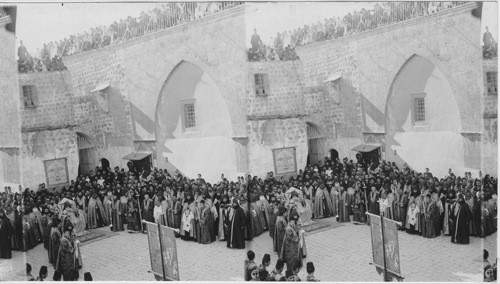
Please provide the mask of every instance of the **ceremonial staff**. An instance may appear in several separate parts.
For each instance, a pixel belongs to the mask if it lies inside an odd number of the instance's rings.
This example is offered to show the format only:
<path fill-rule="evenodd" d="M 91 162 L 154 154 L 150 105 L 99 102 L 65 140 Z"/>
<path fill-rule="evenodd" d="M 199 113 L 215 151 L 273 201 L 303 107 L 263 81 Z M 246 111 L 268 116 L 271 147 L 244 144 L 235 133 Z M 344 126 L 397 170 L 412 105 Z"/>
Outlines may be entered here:
<path fill-rule="evenodd" d="M 139 213 L 141 224 L 141 232 L 143 232 L 144 231 L 142 215 L 141 211 L 142 211 L 140 203 L 140 199 L 138 194 L 137 196 L 137 199 L 138 203 Z"/>

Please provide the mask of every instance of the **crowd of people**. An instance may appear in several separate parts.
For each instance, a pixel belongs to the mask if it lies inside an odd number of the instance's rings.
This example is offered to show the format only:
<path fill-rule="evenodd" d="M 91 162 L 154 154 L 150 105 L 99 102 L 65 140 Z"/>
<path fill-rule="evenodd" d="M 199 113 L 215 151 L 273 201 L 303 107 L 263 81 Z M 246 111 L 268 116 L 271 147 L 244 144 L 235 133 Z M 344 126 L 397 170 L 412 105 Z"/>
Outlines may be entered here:
<path fill-rule="evenodd" d="M 6 187 L 3 193 L 0 202 L 0 258 L 8 259 L 12 258 L 12 250 L 26 252 L 42 243 L 47 253 L 47 263 L 53 266 L 56 273 L 66 279 L 73 279 L 83 265 L 78 239 L 73 226 L 75 214 L 69 201 L 65 199 L 56 204 L 53 195 L 49 195 L 42 189 L 36 192 L 28 189 L 21 193 L 13 193 L 11 187 Z M 42 266 L 39 277 L 43 279 L 42 274 L 46 276 L 46 266 Z M 31 266 L 27 263 L 27 274 L 29 279 L 31 271 Z"/>
<path fill-rule="evenodd" d="M 248 60 L 252 61 L 277 60 L 295 60 L 299 59 L 295 52 L 296 47 L 327 40 L 339 38 L 355 34 L 400 22 L 423 16 L 465 4 L 468 2 L 427 2 L 419 1 L 417 2 L 398 2 L 376 3 L 372 10 L 364 9 L 350 13 L 343 17 L 331 17 L 318 22 L 318 23 L 297 28 L 292 31 L 284 31 L 278 34 L 267 43 L 263 43 L 256 37 L 252 36 L 251 42 L 252 46 L 248 52 Z"/>
<path fill-rule="evenodd" d="M 496 231 L 497 205 L 497 179 L 488 175 L 473 178 L 470 172 L 458 177 L 450 169 L 447 176 L 439 179 L 429 172 L 419 173 L 406 166 L 401 168 L 388 161 L 365 163 L 359 154 L 356 161 L 325 158 L 324 162 L 309 166 L 287 179 L 275 177 L 271 171 L 264 179 L 255 176 L 239 177 L 237 181 L 229 181 L 222 174 L 219 181 L 213 184 L 206 182 L 200 174 L 196 179 L 190 179 L 178 173 L 171 175 L 164 169 L 137 170 L 130 161 L 127 170 L 116 167 L 112 170 L 99 167 L 87 174 L 81 175 L 68 186 L 58 190 L 40 184 L 37 190 L 24 189 L 14 193 L 8 186 L 0 197 L 0 258 L 11 258 L 11 249 L 26 251 L 42 242 L 48 253 L 48 263 L 63 275 L 79 269 L 82 265 L 78 236 L 84 235 L 88 229 L 108 226 L 114 231 L 146 232 L 142 220 L 161 223 L 175 229 L 178 236 L 184 240 L 207 244 L 217 240 L 227 242 L 227 248 L 244 249 L 246 240 L 251 240 L 267 231 L 273 240 L 273 250 L 291 274 L 298 268 L 295 264 L 307 255 L 303 228 L 318 219 L 332 217 L 341 222 L 367 223 L 366 211 L 378 215 L 380 208 L 384 208 L 383 216 L 401 222 L 400 229 L 429 239 L 441 235 L 448 235 L 453 243 L 468 244 L 470 236 L 485 237 Z"/>
<path fill-rule="evenodd" d="M 160 5 L 162 6 L 146 12 L 141 12 L 139 17 L 128 17 L 115 22 L 109 26 L 99 26 L 94 28 L 81 34 L 73 35 L 58 42 L 54 41 L 43 45 L 42 54 L 46 49 L 51 54 L 63 57 L 124 42 L 147 34 L 162 30 L 211 15 L 218 12 L 232 8 L 244 2 L 173 2 Z"/>
<path fill-rule="evenodd" d="M 247 252 L 247 258 L 244 262 L 244 281 L 263 281 L 270 282 L 279 281 L 300 282 L 301 280 L 298 274 L 302 268 L 303 265 L 301 260 L 294 260 L 290 269 L 285 272 L 284 269 L 285 262 L 281 259 L 277 259 L 274 269 L 271 268 L 271 258 L 270 254 L 265 254 L 260 265 L 255 264 L 255 253 L 251 250 Z M 321 282 L 314 277 L 315 269 L 313 262 L 307 262 L 306 266 L 307 276 L 306 282 Z"/>
<path fill-rule="evenodd" d="M 41 54 L 41 58 L 31 56 L 28 52 L 22 41 L 20 41 L 20 45 L 18 49 L 18 72 L 23 73 L 33 72 L 50 71 L 60 71 L 67 70 L 67 68 L 62 61 L 62 58 L 56 54 L 52 57 L 50 52 L 48 49 L 44 49 Z"/>
<path fill-rule="evenodd" d="M 94 28 L 81 34 L 73 35 L 58 42 L 54 41 L 44 44 L 42 48 L 37 50 L 35 55 L 30 55 L 23 45 L 22 40 L 18 52 L 18 71 L 22 73 L 31 72 L 66 70 L 62 60 L 65 56 L 77 54 L 83 52 L 108 46 L 123 42 L 151 33 L 162 30 L 204 17 L 242 4 L 243 2 L 178 2 L 164 4 L 160 7 L 146 12 L 141 12 L 140 17 L 130 17 L 116 21 L 109 26 L 99 26 Z"/>
<path fill-rule="evenodd" d="M 27 277 L 26 281 L 49 281 L 51 280 L 46 280 L 48 276 L 48 269 L 46 265 L 41 266 L 37 277 L 32 275 L 32 266 L 28 263 L 26 263 L 26 277 Z M 79 281 L 80 275 L 77 270 L 70 270 L 63 274 L 59 270 L 55 270 L 54 274 L 51 281 Z M 85 272 L 83 281 L 94 281 L 90 272 Z"/>

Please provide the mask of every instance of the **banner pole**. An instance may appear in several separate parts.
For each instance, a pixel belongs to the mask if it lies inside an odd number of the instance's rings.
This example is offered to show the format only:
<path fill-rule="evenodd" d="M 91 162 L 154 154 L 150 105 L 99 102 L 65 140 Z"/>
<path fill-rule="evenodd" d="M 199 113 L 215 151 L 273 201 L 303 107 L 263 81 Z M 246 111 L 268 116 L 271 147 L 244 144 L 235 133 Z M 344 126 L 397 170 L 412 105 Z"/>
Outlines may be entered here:
<path fill-rule="evenodd" d="M 163 281 L 167 281 L 165 271 L 164 263 L 163 252 L 163 248 L 161 238 L 161 229 L 159 221 L 157 224 L 158 230 L 159 245 L 160 249 L 161 260 L 163 276 Z"/>
<path fill-rule="evenodd" d="M 145 224 L 143 224 L 142 214 L 141 210 L 142 211 L 140 203 L 140 199 L 138 195 L 137 197 L 137 201 L 139 214 L 140 220 L 141 233 L 145 232 L 144 231 L 144 228 Z"/>
<path fill-rule="evenodd" d="M 388 282 L 387 273 L 386 257 L 385 242 L 385 233 L 384 224 L 383 211 L 380 212 L 381 229 L 381 233 L 383 252 L 384 271 L 384 282 Z"/>

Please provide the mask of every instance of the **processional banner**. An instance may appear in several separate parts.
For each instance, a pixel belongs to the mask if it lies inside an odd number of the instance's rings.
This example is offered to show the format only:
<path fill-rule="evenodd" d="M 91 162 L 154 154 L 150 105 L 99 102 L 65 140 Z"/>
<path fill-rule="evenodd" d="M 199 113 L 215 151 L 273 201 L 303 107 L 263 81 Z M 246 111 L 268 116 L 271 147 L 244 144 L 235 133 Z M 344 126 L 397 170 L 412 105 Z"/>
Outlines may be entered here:
<path fill-rule="evenodd" d="M 387 272 L 398 278 L 402 278 L 400 268 L 399 246 L 398 239 L 398 222 L 385 218 L 383 220 L 384 226 L 383 235 L 384 233 L 385 252 L 386 268 Z M 380 216 L 368 213 L 367 214 L 370 219 L 370 224 L 372 240 L 372 245 L 373 261 L 374 265 L 381 269 L 384 269 L 384 254 L 382 240 L 382 229 Z"/>
<path fill-rule="evenodd" d="M 176 246 L 176 242 L 175 233 L 173 229 L 162 225 L 160 227 L 160 237 L 162 246 L 165 272 L 167 279 L 180 281 L 179 273 L 177 253 Z"/>
<path fill-rule="evenodd" d="M 151 269 L 154 274 L 161 276 L 163 276 L 163 271 L 161 255 L 160 246 L 160 241 L 158 231 L 158 225 L 154 223 L 146 222 L 149 248 L 151 265 Z"/>
<path fill-rule="evenodd" d="M 149 222 L 145 222 L 147 229 L 150 256 L 151 266 L 151 271 L 162 279 L 164 275 L 167 280 L 180 281 L 179 273 L 176 245 L 174 229 L 164 226 Z"/>

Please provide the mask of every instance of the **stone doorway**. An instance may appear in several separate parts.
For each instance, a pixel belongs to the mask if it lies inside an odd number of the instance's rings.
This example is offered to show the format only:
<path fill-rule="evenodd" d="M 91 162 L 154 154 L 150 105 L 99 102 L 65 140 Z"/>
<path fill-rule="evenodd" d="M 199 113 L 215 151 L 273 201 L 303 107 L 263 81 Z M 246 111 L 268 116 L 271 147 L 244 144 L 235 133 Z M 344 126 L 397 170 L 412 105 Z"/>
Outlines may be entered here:
<path fill-rule="evenodd" d="M 319 163 L 324 161 L 323 160 L 327 154 L 326 145 L 326 139 L 323 133 L 320 128 L 316 125 L 312 123 L 307 123 L 307 128 L 308 150 L 308 160 L 307 158 L 308 165 L 315 165 Z"/>
<path fill-rule="evenodd" d="M 79 152 L 79 167 L 78 174 L 83 175 L 87 174 L 94 169 L 95 165 L 95 161 L 96 153 L 95 145 L 91 138 L 86 135 L 82 133 L 77 133 L 77 144 Z"/>

